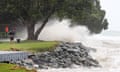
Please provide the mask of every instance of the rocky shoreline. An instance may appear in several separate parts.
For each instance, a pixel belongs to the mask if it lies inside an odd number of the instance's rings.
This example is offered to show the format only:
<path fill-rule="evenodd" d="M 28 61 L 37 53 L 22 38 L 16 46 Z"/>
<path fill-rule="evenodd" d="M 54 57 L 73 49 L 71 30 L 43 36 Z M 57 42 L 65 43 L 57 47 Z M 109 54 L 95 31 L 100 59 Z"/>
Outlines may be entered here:
<path fill-rule="evenodd" d="M 96 60 L 92 58 L 93 57 L 89 55 L 90 51 L 96 51 L 95 49 L 86 47 L 84 46 L 80 43 L 73 43 L 65 42 L 61 42 L 55 49 L 54 51 L 49 52 L 37 53 L 29 57 L 29 59 L 22 61 L 17 61 L 15 64 L 26 67 L 28 69 L 41 69 L 56 68 L 69 68 L 73 66 L 74 65 L 76 65 L 84 67 L 100 67 L 99 62 Z"/>

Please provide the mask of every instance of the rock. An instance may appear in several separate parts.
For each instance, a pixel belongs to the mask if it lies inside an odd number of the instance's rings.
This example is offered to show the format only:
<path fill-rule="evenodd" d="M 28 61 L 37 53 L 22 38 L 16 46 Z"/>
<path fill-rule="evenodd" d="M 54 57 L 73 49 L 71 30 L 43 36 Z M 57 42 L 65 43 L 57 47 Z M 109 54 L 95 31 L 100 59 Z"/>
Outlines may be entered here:
<path fill-rule="evenodd" d="M 28 70 L 33 70 L 33 67 L 31 66 L 26 66 L 24 67 Z"/>
<path fill-rule="evenodd" d="M 36 69 L 40 68 L 39 67 L 39 65 L 35 64 L 32 66 Z"/>

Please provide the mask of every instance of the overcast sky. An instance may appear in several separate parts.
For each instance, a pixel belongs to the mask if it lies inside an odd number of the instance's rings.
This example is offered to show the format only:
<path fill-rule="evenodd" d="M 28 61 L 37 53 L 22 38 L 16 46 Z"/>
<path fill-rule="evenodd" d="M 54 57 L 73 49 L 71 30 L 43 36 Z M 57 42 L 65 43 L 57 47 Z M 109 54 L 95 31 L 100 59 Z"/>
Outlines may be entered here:
<path fill-rule="evenodd" d="M 119 19 L 120 15 L 120 0 L 100 0 L 101 2 L 102 9 L 106 10 L 106 19 L 107 17 L 110 24 L 109 25 L 109 29 L 107 30 L 111 30 L 120 31 L 120 17 Z"/>

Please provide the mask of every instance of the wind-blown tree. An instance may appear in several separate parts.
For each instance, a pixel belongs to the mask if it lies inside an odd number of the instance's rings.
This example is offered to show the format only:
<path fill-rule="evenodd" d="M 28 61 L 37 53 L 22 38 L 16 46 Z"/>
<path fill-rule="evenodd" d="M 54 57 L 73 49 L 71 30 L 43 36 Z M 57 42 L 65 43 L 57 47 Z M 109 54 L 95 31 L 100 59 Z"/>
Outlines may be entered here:
<path fill-rule="evenodd" d="M 91 15 L 90 13 L 88 18 L 90 18 L 85 21 L 90 25 L 88 25 L 88 29 L 91 30 L 91 33 L 100 33 L 104 28 L 104 30 L 108 29 L 108 22 L 106 18 L 105 20 L 105 11 L 103 10 L 101 10 L 101 8 L 99 0 L 95 0 L 95 7 L 94 5 Z"/>
<path fill-rule="evenodd" d="M 103 29 L 107 29 L 108 23 L 107 19 L 105 19 L 105 11 L 103 10 L 101 10 L 101 8 L 99 0 L 92 0 L 94 1 L 90 0 L 85 1 L 87 0 L 85 0 L 84 3 L 80 2 L 74 2 L 74 0 L 70 0 L 72 1 L 68 1 L 70 2 L 65 4 L 67 6 L 63 7 L 62 12 L 64 8 L 64 11 L 66 11 L 61 13 L 60 11 L 59 15 L 62 17 L 65 16 L 70 19 L 71 19 L 73 23 L 72 24 L 71 26 L 82 25 L 83 25 L 87 26 L 91 33 L 91 34 L 96 33 L 100 33 Z M 91 6 L 89 9 L 88 4 L 91 4 Z M 64 13 L 66 14 L 61 14 Z"/>
<path fill-rule="evenodd" d="M 87 26 L 90 31 L 94 33 L 100 32 L 103 28 L 107 28 L 107 24 L 108 24 L 107 20 L 104 20 L 104 18 L 105 12 L 100 10 L 100 8 L 97 8 L 99 3 L 99 1 L 95 2 L 97 3 L 96 6 L 94 4 L 95 0 L 1 0 L 0 5 L 0 12 L 1 14 L 6 12 L 11 14 L 15 16 L 18 21 L 24 23 L 22 24 L 26 25 L 28 32 L 28 40 L 37 40 L 39 35 L 49 20 L 50 19 L 54 17 L 56 17 L 60 19 L 61 20 L 65 19 L 63 18 L 71 19 L 72 22 L 75 22 L 75 24 L 82 25 L 83 25 Z M 35 32 L 35 25 L 37 21 L 41 21 L 42 23 L 40 28 L 38 28 Z M 106 22 L 103 22 L 104 21 Z"/>

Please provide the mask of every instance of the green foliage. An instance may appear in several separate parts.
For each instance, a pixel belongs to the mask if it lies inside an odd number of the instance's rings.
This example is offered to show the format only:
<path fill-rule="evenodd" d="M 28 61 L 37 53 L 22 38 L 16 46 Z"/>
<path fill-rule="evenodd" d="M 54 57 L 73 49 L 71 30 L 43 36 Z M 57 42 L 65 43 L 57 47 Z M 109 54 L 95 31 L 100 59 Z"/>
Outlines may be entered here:
<path fill-rule="evenodd" d="M 103 27 L 104 29 L 108 29 L 108 22 L 106 18 L 103 23 Z"/>
<path fill-rule="evenodd" d="M 57 2 L 61 1 L 59 0 L 1 0 L 0 8 L 0 12 L 2 13 L 7 12 L 13 14 L 19 18 L 21 18 L 21 17 L 25 20 L 29 20 L 29 19 L 37 21 L 38 20 L 44 19 L 50 12 L 53 8 L 55 5 L 55 4 L 59 4 Z M 62 1 L 64 0 L 60 0 Z"/>
<path fill-rule="evenodd" d="M 63 9 L 62 9 L 57 13 L 60 18 L 61 18 L 60 20 L 64 18 L 68 18 L 72 20 L 72 25 L 70 26 L 80 25 L 84 25 L 88 27 L 88 28 L 91 32 L 92 33 L 100 33 L 103 29 L 107 29 L 108 23 L 107 19 L 104 19 L 105 15 L 105 11 L 103 10 L 101 10 L 100 4 L 99 0 L 94 0 L 96 1 L 92 0 L 87 1 L 89 0 L 77 0 L 76 2 L 73 0 L 70 1 L 66 0 L 65 7 L 63 5 Z"/>
<path fill-rule="evenodd" d="M 87 16 L 87 14 L 91 12 L 92 5 L 90 1 L 93 1 L 91 0 L 76 0 L 78 1 L 70 0 L 65 0 L 65 1 L 61 9 L 59 11 L 58 9 L 57 15 L 61 18 L 68 18 L 74 21 L 80 20 L 81 19 Z"/>

